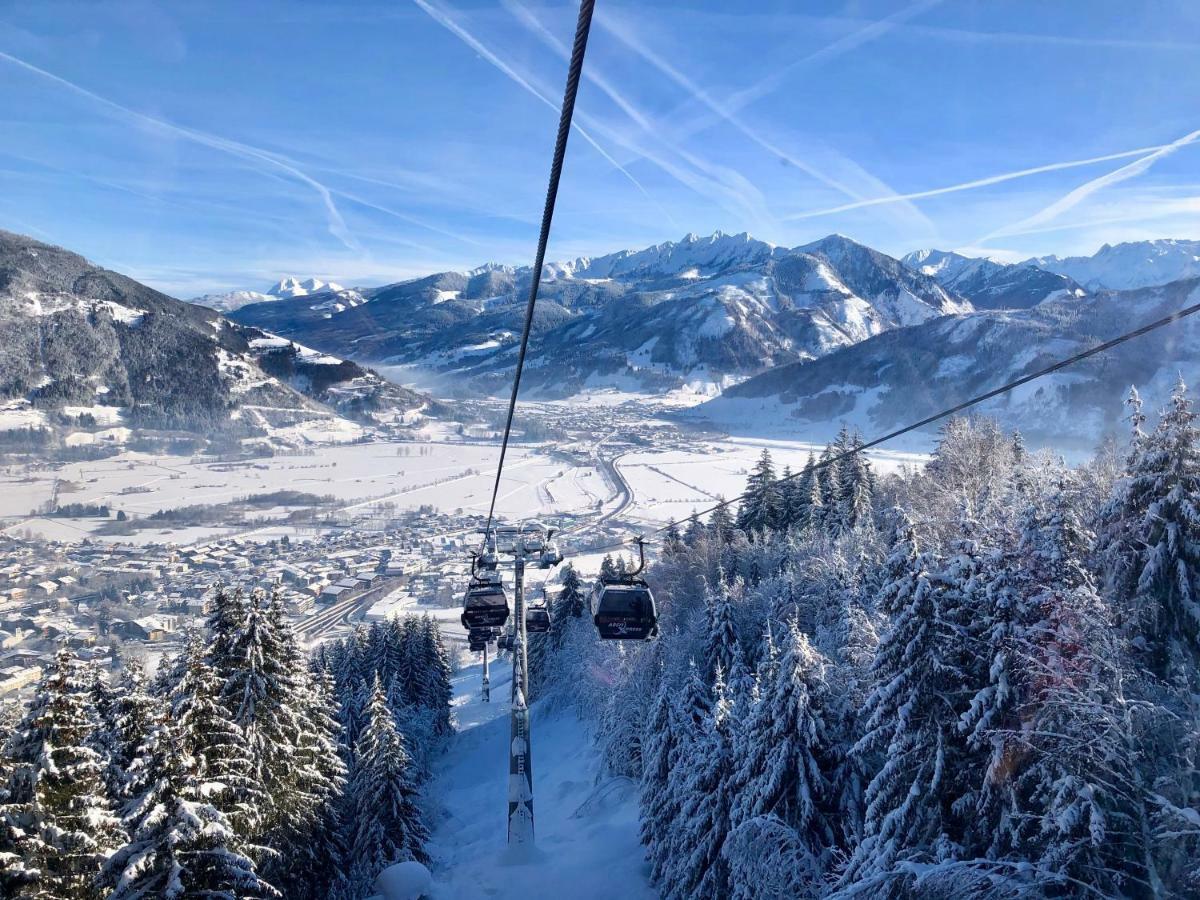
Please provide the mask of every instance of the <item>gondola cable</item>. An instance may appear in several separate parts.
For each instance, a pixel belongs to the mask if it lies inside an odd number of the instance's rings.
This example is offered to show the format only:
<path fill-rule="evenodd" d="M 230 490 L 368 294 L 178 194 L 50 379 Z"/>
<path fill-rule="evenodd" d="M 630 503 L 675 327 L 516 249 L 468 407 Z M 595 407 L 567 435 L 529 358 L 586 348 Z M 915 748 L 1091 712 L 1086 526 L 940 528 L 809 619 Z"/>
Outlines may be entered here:
<path fill-rule="evenodd" d="M 1195 304 L 1048 366 L 917 421 L 861 444 L 851 449 L 815 463 L 811 470 L 802 470 L 776 480 L 776 485 L 802 477 L 806 471 L 818 471 L 848 458 L 859 452 L 879 445 L 962 411 L 1036 380 L 1158 329 L 1177 322 L 1200 311 L 1200 304 Z M 748 491 L 693 514 L 699 518 L 749 498 Z M 594 548 L 589 548 L 589 552 L 597 553 L 624 548 L 629 541 Z M 677 523 L 671 522 L 640 536 L 645 539 L 664 533 Z"/>
<path fill-rule="evenodd" d="M 594 0 L 581 0 L 575 37 L 570 59 L 565 92 L 561 110 L 535 262 L 532 272 L 531 284 L 501 448 L 484 536 L 490 534 L 526 355 L 563 165 L 586 49 L 594 7 Z"/>

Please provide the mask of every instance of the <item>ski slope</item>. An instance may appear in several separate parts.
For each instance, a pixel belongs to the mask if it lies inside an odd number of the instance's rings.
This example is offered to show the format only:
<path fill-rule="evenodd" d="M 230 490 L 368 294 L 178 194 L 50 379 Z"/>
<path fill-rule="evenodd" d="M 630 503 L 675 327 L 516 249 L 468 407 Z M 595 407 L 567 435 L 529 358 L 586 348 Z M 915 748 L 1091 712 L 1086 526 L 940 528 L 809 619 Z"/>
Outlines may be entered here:
<path fill-rule="evenodd" d="M 432 839 L 428 847 L 433 858 L 434 900 L 470 897 L 522 900 L 547 898 L 649 900 L 657 896 L 649 884 L 638 834 L 636 786 L 627 779 L 597 779 L 598 762 L 586 728 L 571 711 L 546 712 L 540 702 L 532 706 L 532 740 L 536 850 L 528 859 L 515 860 L 506 848 L 509 722 L 511 669 L 505 662 L 491 666 L 492 703 L 480 702 L 480 663 L 463 669 L 455 679 L 454 714 L 459 731 L 445 756 L 439 761 L 427 793 L 440 807 L 433 810 Z"/>

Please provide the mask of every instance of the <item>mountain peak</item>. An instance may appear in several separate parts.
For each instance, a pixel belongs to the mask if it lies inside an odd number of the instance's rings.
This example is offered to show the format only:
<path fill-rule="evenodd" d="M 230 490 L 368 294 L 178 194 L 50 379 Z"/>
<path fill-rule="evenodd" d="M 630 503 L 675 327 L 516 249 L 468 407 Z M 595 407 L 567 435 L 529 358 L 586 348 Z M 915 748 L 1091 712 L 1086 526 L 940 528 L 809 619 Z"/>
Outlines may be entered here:
<path fill-rule="evenodd" d="M 1061 257 L 1054 255 L 1031 258 L 1027 263 L 1070 277 L 1086 287 L 1120 290 L 1150 287 L 1200 275 L 1200 241 L 1195 240 L 1163 238 L 1159 239 L 1111 244 L 1106 243 L 1092 256 Z"/>
<path fill-rule="evenodd" d="M 339 292 L 345 290 L 341 285 L 331 282 L 325 282 L 315 277 L 311 277 L 301 280 L 291 275 L 282 279 L 266 292 L 272 296 L 284 298 L 298 297 L 316 293 Z"/>

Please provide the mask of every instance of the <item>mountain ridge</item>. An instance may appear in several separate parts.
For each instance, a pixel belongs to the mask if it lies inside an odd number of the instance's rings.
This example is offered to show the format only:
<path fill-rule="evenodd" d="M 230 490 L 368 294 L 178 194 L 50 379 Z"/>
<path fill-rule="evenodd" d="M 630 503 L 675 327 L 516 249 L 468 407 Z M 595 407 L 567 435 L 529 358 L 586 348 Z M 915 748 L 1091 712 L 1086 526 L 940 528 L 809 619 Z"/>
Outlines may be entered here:
<path fill-rule="evenodd" d="M 1020 310 L 980 310 L 882 334 L 807 363 L 781 366 L 740 383 L 691 411 L 690 416 L 741 432 L 768 432 L 773 428 L 809 430 L 849 422 L 870 436 L 916 421 L 1158 318 L 1200 301 L 1200 276 L 1163 285 L 1122 291 L 1100 291 L 1085 297 L 1065 296 Z M 1175 379 L 1200 380 L 1200 323 L 1194 316 L 986 402 L 976 411 L 999 419 L 1005 427 L 1020 429 L 1035 441 L 1062 446 L 1070 442 L 1089 450 L 1104 437 L 1121 432 L 1123 412 L 1120 400 L 1134 384 L 1148 396 L 1168 396 Z"/>
<path fill-rule="evenodd" d="M 123 275 L 101 268 L 73 251 L 0 230 L 0 338 L 8 349 L 0 366 L 0 435 L 17 431 L 39 440 L 81 443 L 123 443 L 135 434 L 186 432 L 204 439 L 306 441 L 305 422 L 339 440 L 360 433 L 378 407 L 413 409 L 425 401 L 352 362 L 323 355 L 256 328 L 235 323 L 212 310 L 172 298 Z"/>
<path fill-rule="evenodd" d="M 884 330 L 970 309 L 970 303 L 895 259 L 840 235 L 792 248 L 779 247 L 749 236 L 718 233 L 642 248 L 545 266 L 526 377 L 529 388 L 560 397 L 598 385 L 660 391 L 690 383 L 724 384 L 783 362 L 814 357 Z M 364 304 L 343 310 L 319 309 L 305 298 L 247 305 L 233 313 L 235 320 L 289 336 L 325 351 L 379 364 L 416 366 L 483 392 L 503 392 L 521 325 L 531 269 L 484 265 L 468 272 L 444 272 L 364 291 Z"/>

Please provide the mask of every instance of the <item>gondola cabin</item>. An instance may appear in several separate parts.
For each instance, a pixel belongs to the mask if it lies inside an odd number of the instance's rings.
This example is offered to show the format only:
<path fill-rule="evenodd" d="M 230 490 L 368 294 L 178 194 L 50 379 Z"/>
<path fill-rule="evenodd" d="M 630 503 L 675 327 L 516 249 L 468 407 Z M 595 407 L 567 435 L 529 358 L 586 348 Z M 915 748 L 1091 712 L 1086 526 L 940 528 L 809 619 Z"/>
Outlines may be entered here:
<path fill-rule="evenodd" d="M 547 633 L 550 629 L 550 616 L 546 606 L 535 606 L 531 605 L 526 610 L 526 631 L 531 634 L 538 634 Z"/>
<path fill-rule="evenodd" d="M 467 591 L 461 621 L 466 629 L 501 627 L 508 620 L 509 612 L 507 597 L 501 584 L 477 581 L 473 581 Z"/>
<path fill-rule="evenodd" d="M 549 569 L 561 563 L 563 558 L 561 553 L 558 549 L 557 544 L 553 542 L 547 542 L 544 548 L 540 551 L 538 564 L 540 569 Z"/>
<path fill-rule="evenodd" d="M 593 597 L 593 607 L 594 621 L 601 639 L 610 640 L 646 640 L 658 636 L 657 612 L 652 593 L 644 580 L 625 580 L 614 582 L 602 582 Z"/>
<path fill-rule="evenodd" d="M 486 649 L 491 640 L 492 634 L 491 629 L 471 629 L 468 634 L 468 647 L 471 652 L 480 652 Z"/>

